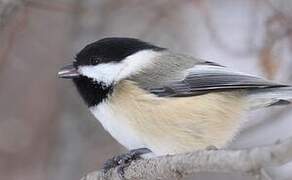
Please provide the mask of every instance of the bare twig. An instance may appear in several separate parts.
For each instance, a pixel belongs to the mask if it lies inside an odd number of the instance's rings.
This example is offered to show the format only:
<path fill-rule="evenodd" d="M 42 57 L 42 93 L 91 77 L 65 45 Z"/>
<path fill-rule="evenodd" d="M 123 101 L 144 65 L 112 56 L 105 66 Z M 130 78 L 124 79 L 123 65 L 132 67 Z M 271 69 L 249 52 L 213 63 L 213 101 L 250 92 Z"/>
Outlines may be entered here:
<path fill-rule="evenodd" d="M 0 31 L 1 31 L 8 21 L 12 15 L 16 14 L 15 13 L 23 3 L 23 0 L 12 0 L 8 1 L 0 0 Z"/>
<path fill-rule="evenodd" d="M 250 175 L 258 178 L 264 176 L 261 171 L 263 167 L 282 165 L 292 160 L 292 137 L 282 142 L 272 145 L 261 147 L 257 147 L 249 149 L 233 150 L 214 150 L 210 151 L 206 150 L 197 151 L 190 153 L 174 155 L 170 155 L 149 159 L 145 159 L 134 162 L 127 168 L 125 170 L 125 179 L 175 179 L 190 176 L 200 172 L 222 172 L 227 173 L 238 172 L 244 175 Z M 116 169 L 114 169 L 105 174 L 100 171 L 92 172 L 81 179 L 83 180 L 96 180 L 115 179 L 119 179 Z"/>

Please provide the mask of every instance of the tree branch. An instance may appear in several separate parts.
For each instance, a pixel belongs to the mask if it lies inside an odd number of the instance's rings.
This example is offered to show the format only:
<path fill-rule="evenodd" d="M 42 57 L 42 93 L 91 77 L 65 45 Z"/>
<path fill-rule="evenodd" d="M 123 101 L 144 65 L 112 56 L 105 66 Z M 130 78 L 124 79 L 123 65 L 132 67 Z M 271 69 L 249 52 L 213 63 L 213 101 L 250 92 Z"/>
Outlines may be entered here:
<path fill-rule="evenodd" d="M 164 156 L 148 159 L 142 159 L 131 163 L 129 167 L 125 169 L 125 179 L 176 179 L 193 175 L 199 172 L 220 172 L 229 173 L 238 172 L 247 175 L 251 175 L 257 177 L 261 177 L 265 174 L 261 174 L 262 168 L 270 166 L 277 166 L 282 165 L 292 160 L 292 137 L 282 142 L 278 142 L 273 145 L 251 148 L 252 149 L 230 150 L 203 150 L 190 153 Z M 119 179 L 116 169 L 112 169 L 105 174 L 100 171 L 90 173 L 81 179 L 83 180 L 101 180 L 112 179 L 114 180 Z"/>

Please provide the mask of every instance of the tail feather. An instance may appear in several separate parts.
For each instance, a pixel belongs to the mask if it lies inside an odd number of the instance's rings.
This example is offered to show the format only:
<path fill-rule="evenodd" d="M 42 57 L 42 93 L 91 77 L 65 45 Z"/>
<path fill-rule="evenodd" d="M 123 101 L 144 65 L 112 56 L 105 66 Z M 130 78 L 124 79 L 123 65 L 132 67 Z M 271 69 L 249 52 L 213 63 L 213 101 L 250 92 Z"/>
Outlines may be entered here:
<path fill-rule="evenodd" d="M 269 88 L 257 89 L 249 90 L 248 93 L 248 104 L 250 105 L 249 108 L 251 109 L 255 109 L 259 108 L 272 106 L 277 105 L 286 105 L 292 102 L 292 87 L 290 86 L 286 86 L 288 87 L 273 87 Z"/>

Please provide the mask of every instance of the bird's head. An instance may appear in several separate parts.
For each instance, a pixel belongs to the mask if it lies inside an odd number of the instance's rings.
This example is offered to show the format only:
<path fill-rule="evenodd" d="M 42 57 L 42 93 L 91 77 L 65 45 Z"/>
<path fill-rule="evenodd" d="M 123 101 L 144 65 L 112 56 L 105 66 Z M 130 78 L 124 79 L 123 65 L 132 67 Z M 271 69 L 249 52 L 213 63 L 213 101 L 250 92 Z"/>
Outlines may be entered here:
<path fill-rule="evenodd" d="M 83 48 L 76 56 L 75 61 L 71 64 L 64 67 L 60 70 L 58 74 L 60 78 L 64 78 L 73 79 L 73 80 L 79 91 L 89 106 L 96 104 L 96 102 L 100 102 L 102 98 L 107 95 L 109 91 L 111 91 L 114 85 L 120 81 L 129 77 L 139 72 L 144 67 L 151 63 L 151 62 L 159 53 L 165 49 L 137 39 L 131 38 L 113 38 L 105 38 L 92 43 Z M 94 98 L 91 94 L 95 94 Z"/>

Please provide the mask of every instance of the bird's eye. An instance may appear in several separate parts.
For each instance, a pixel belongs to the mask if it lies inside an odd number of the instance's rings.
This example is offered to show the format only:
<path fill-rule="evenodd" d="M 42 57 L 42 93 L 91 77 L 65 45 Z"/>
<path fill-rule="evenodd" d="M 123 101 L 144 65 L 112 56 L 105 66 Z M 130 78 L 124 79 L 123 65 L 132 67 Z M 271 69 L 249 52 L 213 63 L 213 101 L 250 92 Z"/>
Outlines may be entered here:
<path fill-rule="evenodd" d="M 101 62 L 101 58 L 97 56 L 92 56 L 89 58 L 90 64 L 95 65 L 100 63 Z"/>

